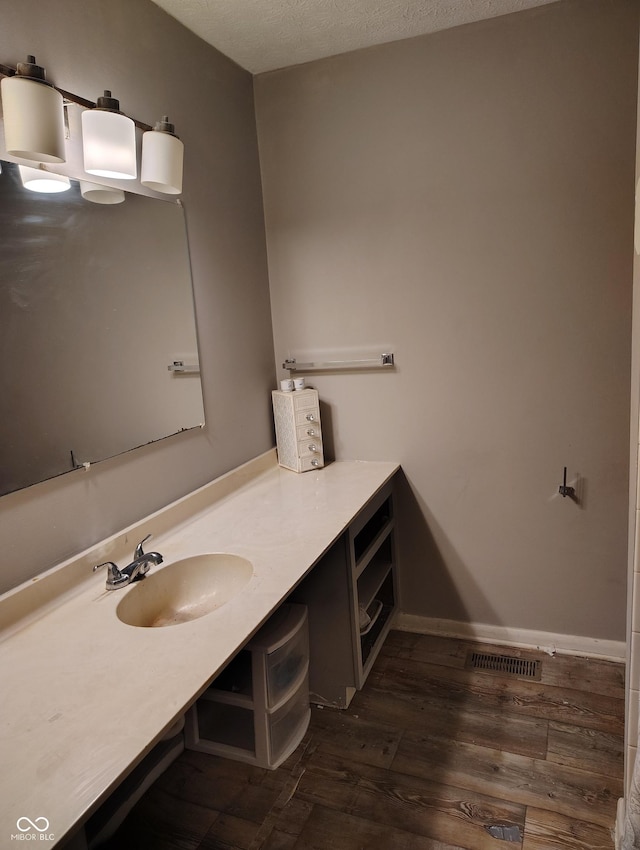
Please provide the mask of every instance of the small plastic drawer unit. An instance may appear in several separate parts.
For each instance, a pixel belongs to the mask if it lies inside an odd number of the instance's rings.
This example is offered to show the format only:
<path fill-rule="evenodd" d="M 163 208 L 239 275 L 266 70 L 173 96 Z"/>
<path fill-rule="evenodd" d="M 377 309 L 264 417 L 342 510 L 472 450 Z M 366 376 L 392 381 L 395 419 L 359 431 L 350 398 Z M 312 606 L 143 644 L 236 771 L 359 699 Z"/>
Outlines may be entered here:
<path fill-rule="evenodd" d="M 312 388 L 290 392 L 285 392 L 278 390 L 272 391 L 273 406 L 279 464 L 299 473 L 324 466 L 324 461 L 318 392 Z"/>
<path fill-rule="evenodd" d="M 307 608 L 303 605 L 284 603 L 248 644 L 227 666 L 187 714 L 185 732 L 186 744 L 188 748 L 255 764 L 274 770 L 292 753 L 304 736 L 310 720 L 309 691 L 309 645 Z"/>

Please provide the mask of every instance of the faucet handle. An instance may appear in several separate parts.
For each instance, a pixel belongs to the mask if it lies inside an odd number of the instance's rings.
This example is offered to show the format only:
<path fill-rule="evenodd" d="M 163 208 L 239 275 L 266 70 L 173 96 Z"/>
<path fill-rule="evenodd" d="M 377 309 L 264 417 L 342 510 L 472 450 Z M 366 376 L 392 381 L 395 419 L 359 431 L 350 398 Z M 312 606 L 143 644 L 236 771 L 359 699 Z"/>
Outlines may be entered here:
<path fill-rule="evenodd" d="M 122 573 L 114 562 L 109 561 L 93 566 L 93 573 L 102 567 L 108 566 L 107 585 L 107 589 L 112 589 L 128 583 L 128 576 Z"/>
<path fill-rule="evenodd" d="M 109 572 L 116 571 L 120 571 L 115 563 L 111 561 L 108 561 L 95 565 L 92 570 L 94 572 L 101 568 L 105 566 L 109 566 Z"/>
<path fill-rule="evenodd" d="M 152 534 L 150 533 L 139 542 L 135 549 L 134 558 L 136 559 L 144 555 L 143 544 L 151 538 Z"/>

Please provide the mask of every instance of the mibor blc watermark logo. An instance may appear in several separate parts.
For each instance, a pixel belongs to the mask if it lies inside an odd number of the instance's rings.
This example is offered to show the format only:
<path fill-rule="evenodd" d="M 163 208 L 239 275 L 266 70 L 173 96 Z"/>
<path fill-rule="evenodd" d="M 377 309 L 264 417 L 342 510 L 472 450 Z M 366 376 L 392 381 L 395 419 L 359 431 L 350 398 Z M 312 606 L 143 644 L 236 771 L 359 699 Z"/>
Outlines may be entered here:
<path fill-rule="evenodd" d="M 18 818 L 16 825 L 17 832 L 11 835 L 11 841 L 54 841 L 54 834 L 49 832 L 50 824 L 49 820 L 45 817 L 38 817 L 33 820 L 25 816 Z"/>

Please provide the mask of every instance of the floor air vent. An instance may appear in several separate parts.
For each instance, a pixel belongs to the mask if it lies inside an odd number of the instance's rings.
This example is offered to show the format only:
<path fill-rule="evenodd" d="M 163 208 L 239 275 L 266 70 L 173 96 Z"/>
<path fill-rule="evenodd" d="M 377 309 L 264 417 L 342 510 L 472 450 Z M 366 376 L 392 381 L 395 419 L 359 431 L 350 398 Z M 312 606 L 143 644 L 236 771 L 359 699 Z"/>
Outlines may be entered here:
<path fill-rule="evenodd" d="M 541 673 L 539 660 L 531 660 L 497 654 L 493 654 L 470 651 L 467 657 L 466 669 L 488 672 L 500 675 L 505 675 L 539 680 Z"/>

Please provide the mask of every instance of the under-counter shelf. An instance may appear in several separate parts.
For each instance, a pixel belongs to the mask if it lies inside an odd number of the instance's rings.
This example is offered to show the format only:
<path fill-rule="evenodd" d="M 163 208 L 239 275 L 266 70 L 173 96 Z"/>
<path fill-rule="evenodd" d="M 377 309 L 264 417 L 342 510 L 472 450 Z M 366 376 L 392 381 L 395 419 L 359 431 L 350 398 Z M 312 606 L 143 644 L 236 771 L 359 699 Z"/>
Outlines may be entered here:
<path fill-rule="evenodd" d="M 348 534 L 351 569 L 349 574 L 353 603 L 353 619 L 358 627 L 353 639 L 353 647 L 356 687 L 362 687 L 389 630 L 396 607 L 395 566 L 396 562 L 394 509 L 392 486 L 390 482 L 368 503 L 348 530 Z"/>
<path fill-rule="evenodd" d="M 238 706 L 204 697 L 200 699 L 192 709 L 193 715 L 187 719 L 187 730 L 197 723 L 197 740 L 192 739 L 191 735 L 187 733 L 186 747 L 218 754 L 232 756 L 232 750 L 242 753 L 255 753 L 256 742 L 255 738 L 254 713 L 251 708 Z"/>
<path fill-rule="evenodd" d="M 357 577 L 366 569 L 370 561 L 376 556 L 384 542 L 388 539 L 395 525 L 393 518 L 387 518 L 382 526 L 374 538 L 367 546 L 360 557 L 355 560 L 355 573 Z"/>
<path fill-rule="evenodd" d="M 251 659 L 251 654 L 246 648 L 239 652 L 218 676 L 208 690 L 201 697 L 205 699 L 213 699 L 217 701 L 249 708 L 253 707 L 253 675 Z"/>
<path fill-rule="evenodd" d="M 377 549 L 382 539 L 387 536 L 393 526 L 393 510 L 391 493 L 376 502 L 376 507 L 371 514 L 357 520 L 351 527 L 350 531 L 353 541 L 353 552 L 356 566 L 360 569 L 367 563 L 371 556 Z"/>
<path fill-rule="evenodd" d="M 357 574 L 356 582 L 359 608 L 368 609 L 375 597 L 380 587 L 393 566 L 393 560 L 391 551 L 392 545 L 391 537 L 387 537 L 374 557 L 370 561 L 366 569 Z"/>
<path fill-rule="evenodd" d="M 396 601 L 393 577 L 393 573 L 389 570 L 377 591 L 374 601 L 376 607 L 372 615 L 372 623 L 360 636 L 358 660 L 360 666 L 363 684 L 373 664 L 385 637 L 391 626 L 391 619 L 396 607 Z"/>

